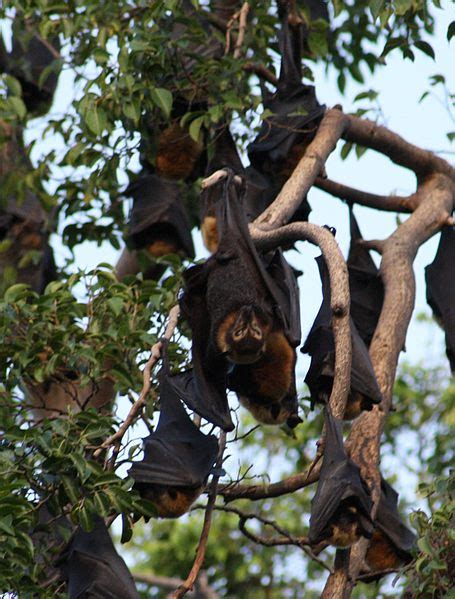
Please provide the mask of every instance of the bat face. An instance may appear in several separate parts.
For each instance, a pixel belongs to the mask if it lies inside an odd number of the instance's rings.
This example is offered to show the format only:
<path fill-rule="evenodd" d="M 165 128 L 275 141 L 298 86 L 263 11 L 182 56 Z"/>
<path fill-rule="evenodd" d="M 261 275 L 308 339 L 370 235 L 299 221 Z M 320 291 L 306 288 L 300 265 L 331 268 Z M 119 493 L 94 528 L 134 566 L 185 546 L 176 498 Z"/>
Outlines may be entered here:
<path fill-rule="evenodd" d="M 177 518 L 189 511 L 191 506 L 201 494 L 203 490 L 204 486 L 199 486 L 195 488 L 179 487 L 167 487 L 163 485 L 146 485 L 136 484 L 137 489 L 143 498 L 152 502 L 156 509 L 158 518 Z"/>
<path fill-rule="evenodd" d="M 329 544 L 339 548 L 345 548 L 351 546 L 361 538 L 361 528 L 359 522 L 358 511 L 355 505 L 350 504 L 349 500 L 346 502 L 342 502 L 335 512 L 328 527 L 326 540 Z"/>
<path fill-rule="evenodd" d="M 252 306 L 243 306 L 239 311 L 229 314 L 224 321 L 219 325 L 217 333 L 217 346 L 221 353 L 226 356 L 230 362 L 238 364 L 250 364 L 259 360 L 264 353 L 267 339 L 267 335 L 270 329 L 270 324 L 265 319 L 263 314 L 258 314 L 258 311 Z"/>

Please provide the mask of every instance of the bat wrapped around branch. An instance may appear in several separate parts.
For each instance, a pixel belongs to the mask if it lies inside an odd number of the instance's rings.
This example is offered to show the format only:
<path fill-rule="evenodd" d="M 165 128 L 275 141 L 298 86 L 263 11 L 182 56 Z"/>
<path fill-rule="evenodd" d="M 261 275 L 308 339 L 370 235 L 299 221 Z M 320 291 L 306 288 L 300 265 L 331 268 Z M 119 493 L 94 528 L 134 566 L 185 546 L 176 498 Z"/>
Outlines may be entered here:
<path fill-rule="evenodd" d="M 163 341 L 163 368 L 159 374 L 160 390 L 160 416 L 156 430 L 144 439 L 144 457 L 142 461 L 134 463 L 129 471 L 135 482 L 134 488 L 138 490 L 142 497 L 151 501 L 154 505 L 159 517 L 173 518 L 178 517 L 187 512 L 192 504 L 202 492 L 216 460 L 218 452 L 218 442 L 214 435 L 204 435 L 191 420 L 180 400 L 192 395 L 193 387 L 187 373 L 170 376 L 166 345 Z"/>
<path fill-rule="evenodd" d="M 350 312 L 353 321 L 361 338 L 367 347 L 369 347 L 381 313 L 384 296 L 384 286 L 379 272 L 368 250 L 360 243 L 363 239 L 357 222 L 353 213 L 351 205 L 349 210 L 350 220 L 351 243 L 347 261 L 351 299 Z"/>
<path fill-rule="evenodd" d="M 426 291 L 427 301 L 431 308 L 436 319 L 443 329 L 445 333 L 446 351 L 452 373 L 455 373 L 455 279 L 454 275 L 455 255 L 455 227 L 446 225 L 442 230 L 436 255 L 434 261 L 425 268 Z"/>
<path fill-rule="evenodd" d="M 192 348 L 195 379 L 201 397 L 200 406 L 204 405 L 204 398 L 210 398 L 210 403 L 199 409 L 199 414 L 228 431 L 232 425 L 227 421 L 228 411 L 226 389 L 228 373 L 231 386 L 235 385 L 237 393 L 243 395 L 239 390 L 243 380 L 240 371 L 235 371 L 237 365 L 247 366 L 257 363 L 269 353 L 275 352 L 283 370 L 283 386 L 279 392 L 280 400 L 292 393 L 295 347 L 300 343 L 300 326 L 296 314 L 296 286 L 294 274 L 288 270 L 284 273 L 285 263 L 281 255 L 267 264 L 267 259 L 259 255 L 251 239 L 243 205 L 245 187 L 230 170 L 226 177 L 214 185 L 218 191 L 218 198 L 215 203 L 215 213 L 218 241 L 217 251 L 204 263 L 188 269 L 184 275 L 186 289 L 181 300 L 182 311 L 190 323 L 193 337 Z M 281 271 L 288 278 L 278 284 L 271 273 L 273 269 Z M 272 380 L 277 376 L 277 372 L 263 367 L 263 374 Z M 276 360 L 271 360 L 271 365 L 277 366 Z"/>
<path fill-rule="evenodd" d="M 349 547 L 361 537 L 371 538 L 374 528 L 370 514 L 373 505 L 368 487 L 362 480 L 358 466 L 347 456 L 343 443 L 341 428 L 341 421 L 333 417 L 327 404 L 325 410 L 325 444 L 323 461 L 316 492 L 311 503 L 311 509 L 309 533 L 309 540 L 311 545 L 316 546 L 322 543 L 326 543 L 340 548 Z"/>
<path fill-rule="evenodd" d="M 3 41 L 0 36 L 0 71 L 12 75 L 20 82 L 22 90 L 22 98 L 28 111 L 32 117 L 42 116 L 49 111 L 57 85 L 62 62 L 58 57 L 58 52 L 60 48 L 58 37 L 54 37 L 49 40 L 42 39 L 37 31 L 39 25 L 31 19 L 14 19 L 12 27 L 12 50 L 10 54 L 5 49 Z"/>
<path fill-rule="evenodd" d="M 67 588 L 69 599 L 93 599 L 97 598 L 110 599 L 139 599 L 139 594 L 136 589 L 133 579 L 124 561 L 117 553 L 103 519 L 97 518 L 93 529 L 89 533 L 80 528 L 76 530 L 68 547 L 58 560 L 58 565 L 64 578 L 67 582 Z"/>
<path fill-rule="evenodd" d="M 332 325 L 332 317 L 329 273 L 324 259 L 322 255 L 316 258 L 322 283 L 323 302 L 301 351 L 311 356 L 311 363 L 305 379 L 310 390 L 312 403 L 325 403 L 330 395 L 333 383 L 335 356 L 335 349 Z M 343 419 L 348 420 L 355 418 L 364 410 L 371 410 L 374 404 L 382 402 L 382 395 L 380 391 L 366 345 L 361 338 L 351 316 L 350 321 L 352 349 L 351 386 Z"/>
<path fill-rule="evenodd" d="M 370 541 L 365 560 L 370 572 L 363 573 L 362 582 L 374 582 L 381 578 L 380 572 L 392 569 L 396 569 L 412 560 L 412 551 L 416 542 L 416 536 L 404 523 L 398 511 L 398 494 L 389 483 L 381 477 L 381 494 L 375 524 L 376 528 Z"/>

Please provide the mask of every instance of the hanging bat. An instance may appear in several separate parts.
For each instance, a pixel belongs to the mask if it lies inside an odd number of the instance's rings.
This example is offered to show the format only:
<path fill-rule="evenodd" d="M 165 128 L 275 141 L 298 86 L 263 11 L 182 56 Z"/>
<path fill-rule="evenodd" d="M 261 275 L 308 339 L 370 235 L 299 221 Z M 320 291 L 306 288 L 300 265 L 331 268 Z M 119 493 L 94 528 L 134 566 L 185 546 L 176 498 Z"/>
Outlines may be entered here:
<path fill-rule="evenodd" d="M 455 228 L 451 226 L 447 226 L 442 229 L 439 243 L 436 255 L 434 261 L 425 268 L 426 292 L 427 302 L 430 306 L 436 319 L 445 332 L 446 351 L 452 373 L 455 373 L 455 287 L 454 282 L 455 246 Z"/>
<path fill-rule="evenodd" d="M 275 284 L 280 297 L 279 302 L 286 321 L 289 322 L 291 343 L 281 328 L 270 333 L 267 338 L 264 354 L 259 360 L 252 364 L 239 364 L 232 366 L 228 375 L 228 387 L 237 393 L 240 403 L 251 412 L 255 419 L 264 424 L 279 425 L 284 423 L 293 428 L 302 421 L 299 417 L 295 375 L 296 353 L 295 348 L 300 342 L 300 318 L 299 291 L 295 273 L 284 258 L 282 251 L 278 248 L 267 265 L 267 272 Z"/>
<path fill-rule="evenodd" d="M 206 176 L 207 177 L 219 170 L 226 168 L 230 169 L 237 175 L 244 175 L 244 169 L 235 144 L 231 134 L 227 123 L 224 123 L 215 129 L 211 146 L 212 156 L 207 165 Z M 200 196 L 200 204 L 201 208 L 200 213 L 201 231 L 205 247 L 213 254 L 218 248 L 218 235 L 216 217 L 216 210 L 215 206 L 219 196 L 219 186 L 210 186 L 203 190 Z"/>
<path fill-rule="evenodd" d="M 380 572 L 391 569 L 396 569 L 412 560 L 412 550 L 416 541 L 416 536 L 403 522 L 398 511 L 398 493 L 381 476 L 381 494 L 375 523 L 376 528 L 370 541 L 365 560 L 370 570 L 368 577 L 363 576 L 361 581 L 372 582 L 381 578 Z"/>
<path fill-rule="evenodd" d="M 218 442 L 214 435 L 205 436 L 191 420 L 180 401 L 182 394 L 192 394 L 194 387 L 187 384 L 188 380 L 187 374 L 170 376 L 167 354 L 167 350 L 163 349 L 163 369 L 159 374 L 160 388 L 160 401 L 161 407 L 159 421 L 155 431 L 144 440 L 144 459 L 140 462 L 135 462 L 129 471 L 135 482 L 134 486 L 142 496 L 153 503 L 160 518 L 176 518 L 187 512 L 192 504 L 202 492 L 208 477 L 216 460 L 218 451 Z"/>
<path fill-rule="evenodd" d="M 279 42 L 281 61 L 280 75 L 276 91 L 273 95 L 263 87 L 264 108 L 273 113 L 271 117 L 265 118 L 257 137 L 249 147 L 248 154 L 252 165 L 262 171 L 279 177 L 281 185 L 291 174 L 312 138 L 326 108 L 317 101 L 314 86 L 302 84 L 300 28 L 290 28 L 286 12 L 283 16 Z"/>
<path fill-rule="evenodd" d="M 145 249 L 150 256 L 155 258 L 174 253 L 187 257 L 194 257 L 194 249 L 191 234 L 191 227 L 181 199 L 181 189 L 177 183 L 161 178 L 155 174 L 147 174 L 143 173 L 125 190 L 125 195 L 130 195 L 133 199 L 133 205 L 130 213 L 127 243 L 133 249 Z M 163 267 L 157 266 L 146 274 L 150 278 L 159 278 L 163 271 Z"/>
<path fill-rule="evenodd" d="M 358 242 L 363 239 L 361 234 L 351 206 L 349 210 L 351 238 L 351 243 L 347 261 L 351 299 L 350 313 L 359 334 L 365 344 L 369 347 L 381 313 L 384 295 L 384 286 L 378 270 L 368 250 Z"/>
<path fill-rule="evenodd" d="M 202 91 L 203 85 L 195 83 L 192 75 L 202 62 L 222 58 L 225 48 L 220 42 L 208 20 L 201 11 L 196 9 L 191 1 L 183 0 L 180 4 L 185 18 L 176 19 L 170 36 L 169 52 L 174 52 L 173 61 L 176 69 L 160 84 L 173 92 L 173 103 L 169 123 L 157 126 L 156 115 L 148 115 L 141 130 L 147 133 L 143 135 L 142 154 L 142 164 L 162 177 L 174 180 L 191 181 L 204 175 L 207 162 L 205 128 L 201 129 L 200 140 L 193 139 L 189 132 L 189 123 L 182 124 L 182 118 L 189 113 L 205 113 L 208 108 L 207 100 Z M 188 30 L 188 19 L 198 23 L 201 29 L 201 35 L 196 35 Z M 174 43 L 178 41 L 186 40 L 187 44 L 184 49 Z M 199 89 L 195 94 L 195 87 Z"/>
<path fill-rule="evenodd" d="M 330 282 L 328 270 L 323 257 L 316 257 L 322 283 L 323 300 L 319 311 L 301 351 L 310 355 L 312 359 L 305 380 L 309 387 L 313 404 L 317 402 L 325 403 L 331 392 L 334 374 L 335 348 L 331 322 L 332 316 L 330 304 Z M 371 410 L 374 404 L 382 402 L 382 397 L 365 343 L 362 340 L 351 317 L 350 319 L 352 350 L 351 383 L 344 419 L 349 420 L 355 418 L 364 410 Z"/>
<path fill-rule="evenodd" d="M 188 269 L 184 274 L 186 288 L 181 300 L 182 311 L 189 321 L 193 336 L 192 350 L 195 377 L 201 390 L 205 389 L 201 403 L 207 398 L 215 397 L 225 423 L 214 419 L 213 399 L 208 403 L 206 412 L 200 414 L 223 428 L 227 425 L 232 426 L 225 418 L 228 411 L 225 395 L 227 373 L 232 364 L 254 364 L 266 353 L 268 335 L 273 333 L 285 337 L 284 343 L 291 345 L 290 356 L 300 339 L 300 331 L 290 319 L 286 308 L 281 308 L 286 297 L 267 269 L 262 257 L 258 254 L 251 239 L 242 202 L 245 190 L 230 171 L 225 178 L 213 186 L 218 188 L 218 199 L 215 205 L 219 243 L 217 251 L 204 263 Z"/>
<path fill-rule="evenodd" d="M 311 503 L 311 509 L 309 533 L 309 540 L 311 545 L 317 545 L 324 542 L 340 548 L 349 547 L 361 537 L 371 538 L 374 528 L 370 515 L 372 504 L 369 489 L 362 479 L 357 465 L 348 457 L 344 448 L 341 427 L 341 421 L 333 417 L 327 404 L 325 408 L 325 450 L 317 489 Z"/>
<path fill-rule="evenodd" d="M 93 531 L 87 532 L 78 527 L 68 547 L 58 560 L 58 565 L 67 584 L 68 599 L 84 599 L 93 598 L 114 599 L 140 599 L 132 577 L 123 559 L 118 555 L 102 518 L 96 518 Z"/>
<path fill-rule="evenodd" d="M 2 39 L 0 53 L 0 66 L 1 70 L 15 77 L 20 82 L 22 90 L 22 98 L 31 116 L 36 117 L 46 114 L 50 108 L 57 85 L 61 65 L 58 59 L 58 53 L 60 48 L 58 37 L 54 37 L 49 40 L 42 39 L 36 30 L 35 24 L 28 20 L 17 19 L 13 21 L 12 51 L 8 55 Z M 55 68 L 50 69 L 43 80 L 44 70 L 49 68 L 54 64 Z"/>

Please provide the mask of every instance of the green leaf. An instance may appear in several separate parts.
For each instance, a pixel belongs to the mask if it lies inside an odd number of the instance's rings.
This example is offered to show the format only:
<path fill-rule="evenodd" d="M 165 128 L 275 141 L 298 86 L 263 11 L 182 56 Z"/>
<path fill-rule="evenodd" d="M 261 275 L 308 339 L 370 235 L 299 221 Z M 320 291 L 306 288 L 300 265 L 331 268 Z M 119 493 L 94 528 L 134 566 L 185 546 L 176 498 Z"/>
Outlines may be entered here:
<path fill-rule="evenodd" d="M 4 295 L 4 301 L 7 303 L 13 303 L 24 296 L 29 289 L 30 289 L 28 285 L 21 283 L 17 283 L 17 284 L 10 286 L 7 290 Z"/>
<path fill-rule="evenodd" d="M 16 96 L 21 97 L 22 93 L 22 88 L 20 82 L 14 77 L 10 75 L 3 75 L 3 78 L 7 86 L 9 92 L 14 96 Z"/>
<path fill-rule="evenodd" d="M 107 302 L 110 307 L 116 316 L 119 316 L 122 312 L 124 304 L 123 298 L 119 297 L 112 297 Z"/>
<path fill-rule="evenodd" d="M 376 21 L 385 3 L 385 0 L 370 0 L 369 5 L 370 11 L 374 22 L 375 21 Z"/>
<path fill-rule="evenodd" d="M 22 99 L 18 97 L 14 96 L 10 96 L 8 99 L 9 104 L 12 106 L 13 110 L 17 115 L 20 119 L 24 119 L 27 113 L 27 110 L 25 105 Z"/>
<path fill-rule="evenodd" d="M 424 536 L 417 541 L 417 544 L 420 550 L 424 553 L 428 555 L 432 555 L 434 553 L 434 549 L 431 545 L 429 541 L 428 537 Z"/>
<path fill-rule="evenodd" d="M 200 138 L 200 131 L 202 126 L 204 122 L 205 117 L 203 116 L 199 116 L 201 117 L 198 117 L 192 121 L 189 127 L 189 132 L 190 136 L 194 141 L 199 142 Z"/>
<path fill-rule="evenodd" d="M 347 158 L 353 147 L 353 144 L 350 142 L 346 142 L 343 146 L 340 153 L 342 160 L 344 160 Z"/>
<path fill-rule="evenodd" d="M 173 98 L 171 92 L 163 88 L 152 88 L 150 92 L 152 101 L 157 107 L 161 109 L 164 114 L 166 118 L 169 118 L 171 113 L 173 102 Z"/>
<path fill-rule="evenodd" d="M 130 517 L 126 514 L 122 514 L 122 526 L 121 543 L 123 544 L 128 542 L 132 537 L 133 532 Z"/>
<path fill-rule="evenodd" d="M 107 117 L 105 111 L 101 108 L 95 104 L 84 112 L 84 119 L 89 129 L 96 135 L 101 135 L 106 127 L 107 123 Z"/>
<path fill-rule="evenodd" d="M 92 530 L 94 525 L 92 515 L 84 504 L 77 512 L 77 517 L 79 522 L 84 530 L 88 532 Z"/>
<path fill-rule="evenodd" d="M 66 475 L 62 475 L 61 480 L 66 494 L 69 500 L 73 503 L 77 503 L 79 499 L 79 487 L 76 481 L 71 477 Z"/>
<path fill-rule="evenodd" d="M 455 21 L 452 21 L 448 27 L 447 34 L 447 39 L 450 43 L 452 37 L 455 35 Z"/>
<path fill-rule="evenodd" d="M 429 56 L 434 60 L 435 60 L 435 54 L 433 49 L 431 45 L 425 41 L 419 40 L 414 43 L 414 44 L 420 51 Z"/>
<path fill-rule="evenodd" d="M 400 16 L 405 14 L 408 10 L 412 8 L 413 2 L 413 0 L 394 0 L 394 3 L 395 13 Z"/>

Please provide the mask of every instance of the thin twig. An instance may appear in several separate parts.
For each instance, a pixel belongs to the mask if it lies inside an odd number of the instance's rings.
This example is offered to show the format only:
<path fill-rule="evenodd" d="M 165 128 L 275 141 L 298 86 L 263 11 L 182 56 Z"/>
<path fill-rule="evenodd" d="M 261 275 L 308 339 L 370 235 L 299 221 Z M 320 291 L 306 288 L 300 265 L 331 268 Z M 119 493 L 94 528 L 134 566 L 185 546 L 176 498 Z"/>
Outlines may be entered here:
<path fill-rule="evenodd" d="M 208 499 L 204 517 L 204 521 L 193 565 L 184 583 L 171 595 L 171 599 L 178 599 L 184 596 L 188 591 L 192 589 L 204 561 L 207 542 L 210 530 L 213 510 L 217 495 L 218 482 L 221 475 L 221 471 L 219 475 L 213 475 L 208 494 Z M 221 432 L 219 440 L 219 452 L 215 468 L 220 472 L 223 461 L 223 456 L 226 444 L 226 432 Z"/>
<path fill-rule="evenodd" d="M 133 405 L 123 423 L 115 433 L 106 439 L 94 453 L 94 457 L 98 457 L 101 452 L 111 446 L 114 446 L 113 453 L 109 461 L 109 467 L 112 468 L 119 452 L 122 439 L 125 433 L 135 420 L 140 411 L 144 406 L 151 387 L 151 371 L 161 356 L 162 341 L 158 341 L 151 349 L 151 356 L 144 368 L 143 373 L 143 386 L 139 398 Z M 170 310 L 168 323 L 163 338 L 170 340 L 177 325 L 180 309 L 177 304 Z"/>
<path fill-rule="evenodd" d="M 235 59 L 239 59 L 241 55 L 241 51 L 245 36 L 246 29 L 247 25 L 247 19 L 250 7 L 248 2 L 244 2 L 239 12 L 239 30 L 237 38 L 233 55 Z"/>

